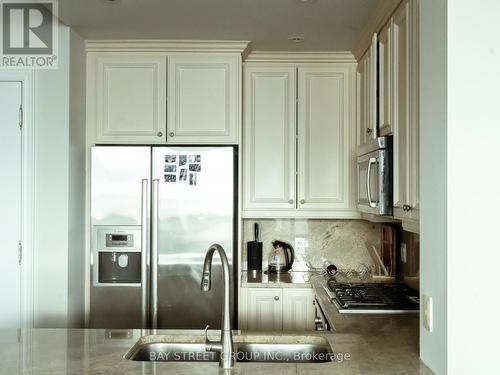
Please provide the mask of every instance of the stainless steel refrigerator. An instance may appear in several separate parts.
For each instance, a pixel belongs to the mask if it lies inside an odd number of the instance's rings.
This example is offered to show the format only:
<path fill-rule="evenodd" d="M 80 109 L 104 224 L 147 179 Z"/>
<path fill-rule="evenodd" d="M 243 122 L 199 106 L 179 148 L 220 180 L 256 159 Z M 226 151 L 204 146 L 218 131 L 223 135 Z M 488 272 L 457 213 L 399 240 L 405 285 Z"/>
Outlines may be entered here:
<path fill-rule="evenodd" d="M 91 152 L 91 250 L 90 327 L 95 328 L 203 328 L 208 324 L 213 328 L 220 327 L 223 292 L 222 269 L 218 256 L 214 257 L 212 290 L 202 293 L 200 286 L 203 262 L 206 251 L 211 244 L 218 243 L 225 249 L 233 273 L 233 259 L 237 259 L 235 255 L 236 149 L 232 147 L 94 146 Z M 232 284 L 232 312 L 236 301 L 235 288 Z"/>

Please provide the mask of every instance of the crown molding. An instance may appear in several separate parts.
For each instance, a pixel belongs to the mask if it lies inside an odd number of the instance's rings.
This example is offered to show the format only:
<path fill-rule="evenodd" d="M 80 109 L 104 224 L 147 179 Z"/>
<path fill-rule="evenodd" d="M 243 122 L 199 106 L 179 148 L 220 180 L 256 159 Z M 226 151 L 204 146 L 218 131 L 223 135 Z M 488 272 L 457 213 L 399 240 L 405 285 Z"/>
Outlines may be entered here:
<path fill-rule="evenodd" d="M 347 51 L 335 52 L 295 52 L 291 51 L 283 52 L 266 52 L 262 51 L 254 52 L 253 51 L 246 57 L 245 62 L 251 63 L 255 62 L 264 63 L 314 63 L 322 62 L 329 63 L 333 62 L 342 63 L 355 63 L 356 59 L 352 53 Z"/>
<path fill-rule="evenodd" d="M 86 52 L 218 52 L 248 54 L 247 50 L 250 46 L 251 41 L 201 40 L 85 40 Z"/>
<path fill-rule="evenodd" d="M 370 45 L 372 40 L 372 35 L 375 33 L 380 31 L 402 1 L 403 0 L 384 0 L 381 4 L 372 15 L 372 17 L 366 22 L 366 26 L 361 34 L 360 38 L 353 49 L 353 53 L 356 59 L 359 60 Z"/>

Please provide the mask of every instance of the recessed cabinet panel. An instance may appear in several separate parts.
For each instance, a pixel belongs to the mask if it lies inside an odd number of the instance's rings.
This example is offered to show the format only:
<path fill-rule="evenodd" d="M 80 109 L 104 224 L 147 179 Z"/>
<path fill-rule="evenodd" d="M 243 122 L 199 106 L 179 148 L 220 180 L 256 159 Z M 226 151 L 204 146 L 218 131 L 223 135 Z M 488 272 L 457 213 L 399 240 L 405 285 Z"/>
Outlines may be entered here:
<path fill-rule="evenodd" d="M 247 305 L 247 329 L 250 331 L 282 331 L 282 290 L 279 288 L 248 288 L 247 294 L 248 298 Z"/>
<path fill-rule="evenodd" d="M 379 135 L 385 135 L 392 134 L 392 110 L 391 106 L 392 100 L 391 94 L 392 94 L 391 80 L 392 76 L 391 49 L 391 19 L 378 36 L 378 89 L 379 93 L 378 97 L 379 101 L 378 108 L 378 113 Z"/>
<path fill-rule="evenodd" d="M 184 143 L 189 144 L 206 143 L 216 143 L 237 144 L 239 139 L 240 87 L 240 62 L 241 58 L 239 54 L 224 56 L 208 54 L 176 54 L 169 57 L 168 78 L 168 135 L 167 142 L 171 144 Z"/>
<path fill-rule="evenodd" d="M 113 53 L 107 53 L 96 56 L 89 55 L 89 93 L 94 91 L 96 95 L 89 95 L 90 104 L 89 121 L 95 121 L 96 126 L 95 143 L 165 143 L 166 113 L 166 57 L 137 54 L 133 56 Z"/>
<path fill-rule="evenodd" d="M 350 130 L 352 108 L 350 84 L 351 74 L 349 67 L 300 67 L 298 72 L 299 86 L 298 126 L 299 132 L 299 208 L 305 208 L 318 210 L 344 208 L 349 208 L 350 200 L 349 190 L 350 184 Z"/>
<path fill-rule="evenodd" d="M 315 329 L 314 318 L 315 313 L 314 308 L 314 294 L 313 289 L 305 288 L 283 288 L 283 331 L 306 331 Z"/>
<path fill-rule="evenodd" d="M 295 123 L 296 71 L 295 67 L 290 65 L 276 66 L 255 66 L 247 65 L 245 69 L 244 136 L 244 209 L 295 209 Z"/>

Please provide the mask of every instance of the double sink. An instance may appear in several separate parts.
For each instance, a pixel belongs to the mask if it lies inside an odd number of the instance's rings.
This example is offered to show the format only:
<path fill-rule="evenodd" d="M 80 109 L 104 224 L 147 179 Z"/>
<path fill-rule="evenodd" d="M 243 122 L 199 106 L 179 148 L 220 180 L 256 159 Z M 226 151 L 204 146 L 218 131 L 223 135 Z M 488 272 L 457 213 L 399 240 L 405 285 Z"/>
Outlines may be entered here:
<path fill-rule="evenodd" d="M 284 336 L 234 335 L 234 355 L 235 362 L 275 362 L 298 363 L 317 363 L 330 362 L 333 356 L 333 352 L 327 340 L 319 336 Z M 141 337 L 133 347 L 125 354 L 124 358 L 135 361 L 189 362 L 219 362 L 221 354 L 217 352 L 209 352 L 205 350 L 204 337 L 199 335 L 150 335 Z"/>

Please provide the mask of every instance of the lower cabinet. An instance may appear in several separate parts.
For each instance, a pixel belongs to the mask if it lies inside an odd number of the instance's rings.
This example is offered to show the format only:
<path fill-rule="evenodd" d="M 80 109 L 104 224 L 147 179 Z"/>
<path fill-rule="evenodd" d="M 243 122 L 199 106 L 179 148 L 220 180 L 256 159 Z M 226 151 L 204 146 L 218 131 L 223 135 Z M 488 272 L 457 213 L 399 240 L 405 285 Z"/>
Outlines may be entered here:
<path fill-rule="evenodd" d="M 253 331 L 301 331 L 314 330 L 314 296 L 313 289 L 307 288 L 242 288 L 241 293 L 240 316 L 240 328 L 244 330 Z"/>

